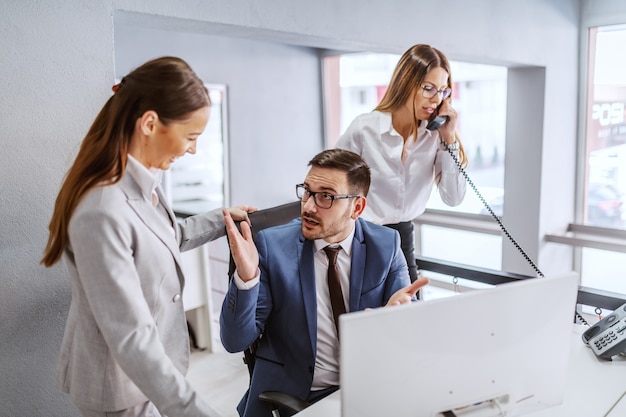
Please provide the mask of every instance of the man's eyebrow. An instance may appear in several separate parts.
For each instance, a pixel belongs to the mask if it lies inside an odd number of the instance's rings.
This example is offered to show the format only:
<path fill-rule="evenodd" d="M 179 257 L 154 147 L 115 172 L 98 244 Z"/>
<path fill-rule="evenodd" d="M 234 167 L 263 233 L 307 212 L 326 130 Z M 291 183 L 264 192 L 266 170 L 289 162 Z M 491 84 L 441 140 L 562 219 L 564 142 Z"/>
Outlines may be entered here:
<path fill-rule="evenodd" d="M 334 188 L 327 186 L 322 186 L 320 190 L 316 192 L 326 192 L 333 193 L 337 194 L 337 192 Z M 307 188 L 311 191 L 312 191 L 310 186 L 305 181 L 304 186 Z"/>

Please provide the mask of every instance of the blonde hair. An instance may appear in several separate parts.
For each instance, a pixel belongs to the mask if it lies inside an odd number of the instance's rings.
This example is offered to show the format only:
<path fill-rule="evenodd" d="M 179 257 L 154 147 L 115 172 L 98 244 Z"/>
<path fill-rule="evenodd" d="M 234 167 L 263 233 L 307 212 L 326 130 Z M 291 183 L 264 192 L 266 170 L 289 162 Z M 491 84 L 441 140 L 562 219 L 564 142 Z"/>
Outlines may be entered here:
<path fill-rule="evenodd" d="M 429 45 L 421 44 L 417 44 L 408 49 L 401 57 L 395 68 L 387 89 L 382 99 L 374 110 L 390 113 L 397 110 L 403 106 L 422 85 L 428 72 L 435 68 L 443 68 L 448 74 L 448 88 L 452 88 L 452 78 L 449 61 L 443 53 L 437 49 Z M 459 144 L 459 161 L 463 167 L 467 166 L 467 158 L 463 146 L 457 133 L 455 132 L 456 139 Z M 419 121 L 415 116 L 413 122 L 410 133 L 416 138 L 416 134 L 419 125 Z"/>

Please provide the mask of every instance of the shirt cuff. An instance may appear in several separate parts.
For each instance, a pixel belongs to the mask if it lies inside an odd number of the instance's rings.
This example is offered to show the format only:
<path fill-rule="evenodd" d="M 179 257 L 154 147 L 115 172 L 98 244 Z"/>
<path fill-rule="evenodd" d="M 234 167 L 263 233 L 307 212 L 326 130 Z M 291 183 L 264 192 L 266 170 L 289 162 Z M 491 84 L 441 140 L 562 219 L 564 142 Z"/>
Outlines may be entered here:
<path fill-rule="evenodd" d="M 236 286 L 239 290 L 248 290 L 252 288 L 259 283 L 260 279 L 260 272 L 261 271 L 257 270 L 257 273 L 254 278 L 246 282 L 243 281 L 238 274 L 239 273 L 236 269 L 233 275 L 233 279 Z"/>

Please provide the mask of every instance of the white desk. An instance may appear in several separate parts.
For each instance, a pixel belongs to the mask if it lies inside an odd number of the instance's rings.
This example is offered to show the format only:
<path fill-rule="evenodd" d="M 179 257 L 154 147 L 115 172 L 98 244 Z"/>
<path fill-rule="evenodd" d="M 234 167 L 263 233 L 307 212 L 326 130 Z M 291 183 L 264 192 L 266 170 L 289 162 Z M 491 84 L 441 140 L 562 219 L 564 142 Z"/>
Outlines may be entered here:
<path fill-rule="evenodd" d="M 581 336 L 587 327 L 574 325 L 572 334 L 570 363 L 564 400 L 561 405 L 526 415 L 529 417 L 626 417 L 626 363 L 626 359 L 615 357 L 611 362 L 598 360 L 589 348 L 582 343 Z M 296 415 L 298 417 L 339 417 L 341 407 L 340 390 Z"/>

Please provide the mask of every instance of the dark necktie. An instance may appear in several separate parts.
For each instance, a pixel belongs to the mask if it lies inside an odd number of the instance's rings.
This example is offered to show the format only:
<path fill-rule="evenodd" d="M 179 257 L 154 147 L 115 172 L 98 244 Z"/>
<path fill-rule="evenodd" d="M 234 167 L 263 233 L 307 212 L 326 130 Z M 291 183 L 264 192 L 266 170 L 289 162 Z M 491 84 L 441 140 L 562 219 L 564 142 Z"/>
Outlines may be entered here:
<path fill-rule="evenodd" d="M 324 249 L 329 259 L 328 274 L 328 284 L 332 309 L 336 328 L 339 335 L 339 315 L 346 313 L 341 287 L 338 268 L 336 263 L 338 254 L 342 247 L 333 248 L 327 245 Z"/>

